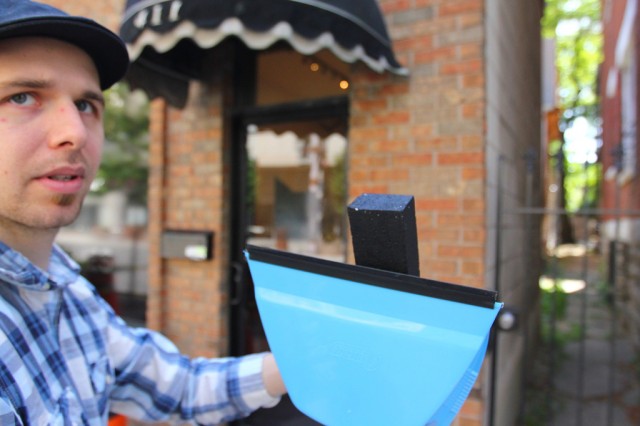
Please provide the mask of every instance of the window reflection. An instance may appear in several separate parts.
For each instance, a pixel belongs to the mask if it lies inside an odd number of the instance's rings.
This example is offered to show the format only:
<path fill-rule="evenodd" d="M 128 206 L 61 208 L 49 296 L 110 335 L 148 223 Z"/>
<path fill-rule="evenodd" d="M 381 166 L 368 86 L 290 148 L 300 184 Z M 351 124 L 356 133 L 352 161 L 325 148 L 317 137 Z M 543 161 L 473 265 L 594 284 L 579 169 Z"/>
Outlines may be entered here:
<path fill-rule="evenodd" d="M 247 147 L 249 159 L 249 174 L 250 234 L 249 243 L 339 261 L 345 261 L 346 208 L 345 159 L 347 143 L 346 137 L 338 133 L 323 135 L 319 132 L 301 132 L 300 129 L 313 123 L 299 123 L 289 126 L 293 130 L 249 128 Z"/>

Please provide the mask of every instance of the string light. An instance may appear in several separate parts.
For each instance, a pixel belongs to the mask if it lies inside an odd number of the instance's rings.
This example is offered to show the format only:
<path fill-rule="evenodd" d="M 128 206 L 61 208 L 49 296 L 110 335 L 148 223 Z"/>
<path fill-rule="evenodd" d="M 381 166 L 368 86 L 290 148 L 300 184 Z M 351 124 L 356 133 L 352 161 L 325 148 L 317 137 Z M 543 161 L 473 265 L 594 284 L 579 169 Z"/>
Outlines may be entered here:
<path fill-rule="evenodd" d="M 346 76 L 331 66 L 327 63 L 318 58 L 314 55 L 310 55 L 303 58 L 303 62 L 308 63 L 310 71 L 315 72 L 322 71 L 322 72 L 330 74 L 332 78 L 336 78 L 339 82 L 338 84 L 341 90 L 347 90 L 349 87 L 349 82 Z"/>

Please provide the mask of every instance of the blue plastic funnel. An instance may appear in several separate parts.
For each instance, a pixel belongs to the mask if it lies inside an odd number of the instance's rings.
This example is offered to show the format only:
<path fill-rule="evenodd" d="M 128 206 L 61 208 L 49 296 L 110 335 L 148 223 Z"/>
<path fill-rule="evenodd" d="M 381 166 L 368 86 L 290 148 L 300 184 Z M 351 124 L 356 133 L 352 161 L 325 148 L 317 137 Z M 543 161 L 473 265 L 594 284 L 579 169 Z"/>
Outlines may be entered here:
<path fill-rule="evenodd" d="M 434 281 L 417 277 L 354 265 L 348 265 L 249 245 L 246 254 L 255 287 L 257 305 L 269 345 L 276 359 L 293 403 L 299 410 L 320 423 L 332 426 L 384 425 L 415 426 L 450 424 L 467 397 L 476 379 L 486 351 L 490 329 L 501 307 L 495 292 Z"/>

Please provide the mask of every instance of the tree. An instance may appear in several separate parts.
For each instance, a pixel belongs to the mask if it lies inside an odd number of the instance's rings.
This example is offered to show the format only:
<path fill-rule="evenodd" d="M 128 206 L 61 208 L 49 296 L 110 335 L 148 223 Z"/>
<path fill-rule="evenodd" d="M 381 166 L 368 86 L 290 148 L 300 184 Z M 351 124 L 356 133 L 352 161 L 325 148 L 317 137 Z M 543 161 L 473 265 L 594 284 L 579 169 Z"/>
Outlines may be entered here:
<path fill-rule="evenodd" d="M 558 76 L 558 84 L 559 106 L 565 111 L 563 118 L 565 126 L 577 117 L 583 116 L 595 122 L 599 118 L 597 86 L 598 67 L 602 60 L 602 28 L 600 19 L 601 7 L 601 0 L 546 0 L 545 12 L 542 22 L 542 36 L 548 38 L 555 38 L 557 47 L 556 60 Z"/>
<path fill-rule="evenodd" d="M 545 13 L 542 22 L 542 36 L 548 38 L 556 38 L 556 60 L 558 95 L 558 105 L 563 112 L 559 120 L 560 140 L 550 141 L 551 163 L 559 176 L 560 208 L 574 211 L 596 205 L 600 175 L 600 166 L 596 163 L 582 162 L 578 163 L 572 162 L 572 153 L 567 146 L 566 131 L 572 127 L 578 118 L 585 118 L 593 128 L 598 128 L 600 122 L 597 84 L 598 78 L 598 67 L 602 60 L 601 0 L 546 0 Z M 562 221 L 559 231 L 559 242 L 573 242 L 573 233 L 567 215 L 562 215 Z"/>
<path fill-rule="evenodd" d="M 145 95 L 139 91 L 131 93 L 126 83 L 119 83 L 104 93 L 106 104 L 104 123 L 105 129 L 105 144 L 102 163 L 92 188 L 94 193 L 102 193 L 117 189 L 124 190 L 131 204 L 146 205 L 148 169 L 148 152 L 149 104 Z"/>

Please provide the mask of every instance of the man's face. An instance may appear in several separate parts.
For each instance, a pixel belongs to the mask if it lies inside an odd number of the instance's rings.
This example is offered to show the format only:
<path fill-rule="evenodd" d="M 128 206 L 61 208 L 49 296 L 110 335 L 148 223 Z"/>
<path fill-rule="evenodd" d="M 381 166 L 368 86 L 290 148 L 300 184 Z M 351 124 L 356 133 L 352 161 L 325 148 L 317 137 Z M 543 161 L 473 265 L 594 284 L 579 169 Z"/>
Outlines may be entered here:
<path fill-rule="evenodd" d="M 0 235 L 21 229 L 52 231 L 75 220 L 99 165 L 103 141 L 103 127 L 102 122 L 104 107 L 97 71 L 93 62 L 85 52 L 70 44 L 47 38 L 14 38 L 0 42 Z"/>

